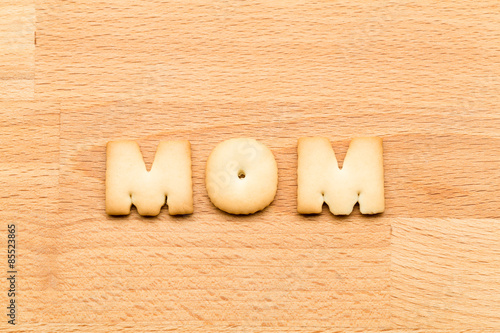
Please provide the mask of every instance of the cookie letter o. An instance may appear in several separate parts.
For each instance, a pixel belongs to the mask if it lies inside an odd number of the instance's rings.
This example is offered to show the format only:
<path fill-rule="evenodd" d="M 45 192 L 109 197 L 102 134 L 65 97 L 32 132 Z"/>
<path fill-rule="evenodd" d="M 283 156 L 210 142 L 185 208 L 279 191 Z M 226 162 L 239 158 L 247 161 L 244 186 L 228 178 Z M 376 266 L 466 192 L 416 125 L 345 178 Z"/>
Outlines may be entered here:
<path fill-rule="evenodd" d="M 139 146 L 135 141 L 108 141 L 107 148 L 106 175 L 106 213 L 110 215 L 126 215 L 130 213 L 131 204 L 135 205 L 139 214 L 145 216 L 158 216 L 167 196 L 168 211 L 170 215 L 189 214 L 193 213 L 193 203 L 191 171 L 191 158 L 190 143 L 186 141 L 161 141 L 158 146 L 154 162 L 149 173 L 146 168 Z"/>
<path fill-rule="evenodd" d="M 305 137 L 298 140 L 298 212 L 302 214 L 314 214 L 321 213 L 323 203 L 326 202 L 331 212 L 336 215 L 349 215 L 352 211 L 354 206 L 358 201 L 361 214 L 376 214 L 384 211 L 384 187 L 382 139 L 376 137 L 354 138 L 351 142 L 343 164 L 343 168 L 339 169 L 335 155 L 328 139 L 319 137 Z"/>
<path fill-rule="evenodd" d="M 216 207 L 228 213 L 235 214 L 252 214 L 267 207 L 274 199 L 277 190 L 278 176 L 277 164 L 273 155 L 269 148 L 254 139 L 246 138 L 238 138 L 224 141 L 216 146 L 208 158 L 206 168 L 206 186 L 209 198 Z"/>

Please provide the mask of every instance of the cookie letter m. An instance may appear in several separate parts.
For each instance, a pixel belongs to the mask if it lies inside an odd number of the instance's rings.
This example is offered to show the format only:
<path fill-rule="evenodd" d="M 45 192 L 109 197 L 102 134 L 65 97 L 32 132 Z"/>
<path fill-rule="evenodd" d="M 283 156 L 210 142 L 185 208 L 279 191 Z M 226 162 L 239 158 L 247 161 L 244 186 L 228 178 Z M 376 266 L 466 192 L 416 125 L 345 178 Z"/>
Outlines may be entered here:
<path fill-rule="evenodd" d="M 135 205 L 140 215 L 149 216 L 154 216 L 158 215 L 167 197 L 167 204 L 170 215 L 189 214 L 193 213 L 193 204 L 190 143 L 186 141 L 161 141 L 158 146 L 154 161 L 150 171 L 147 171 L 139 146 L 136 142 L 124 140 L 108 142 L 107 147 L 106 176 L 106 213 L 110 215 L 126 215 L 130 213 L 131 205 Z"/>
<path fill-rule="evenodd" d="M 326 202 L 331 212 L 336 215 L 349 215 L 352 211 L 354 206 L 358 201 L 361 214 L 376 214 L 384 211 L 384 184 L 382 139 L 376 137 L 354 138 L 351 142 L 343 164 L 343 168 L 339 169 L 336 157 L 328 139 L 319 137 L 305 137 L 298 140 L 298 194 L 297 209 L 300 214 L 314 214 L 321 213 L 323 203 Z"/>

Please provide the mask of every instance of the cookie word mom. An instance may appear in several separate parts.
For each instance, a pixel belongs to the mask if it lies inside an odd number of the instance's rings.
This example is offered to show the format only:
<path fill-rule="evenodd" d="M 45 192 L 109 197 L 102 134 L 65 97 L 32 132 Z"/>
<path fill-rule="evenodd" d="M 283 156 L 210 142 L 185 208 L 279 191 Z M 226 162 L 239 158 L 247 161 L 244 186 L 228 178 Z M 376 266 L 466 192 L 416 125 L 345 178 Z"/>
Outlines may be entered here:
<path fill-rule="evenodd" d="M 354 205 L 359 202 L 361 214 L 376 214 L 384 211 L 384 188 L 382 139 L 375 137 L 354 138 L 351 142 L 343 164 L 343 169 L 339 169 L 335 154 L 328 139 L 319 137 L 306 137 L 298 139 L 298 168 L 297 211 L 302 214 L 316 214 L 321 212 L 323 203 L 327 204 L 334 215 L 347 215 L 351 213 Z M 145 216 L 157 216 L 166 200 L 170 215 L 189 214 L 193 213 L 192 175 L 191 168 L 191 150 L 189 141 L 160 141 L 151 170 L 147 171 L 138 143 L 132 141 L 112 141 L 107 144 L 106 179 L 106 213 L 110 215 L 126 215 L 130 213 L 131 205 L 135 205 L 139 214 Z M 216 207 L 230 214 L 252 214 L 267 207 L 274 199 L 278 183 L 278 169 L 274 156 L 268 147 L 254 139 L 246 138 L 239 138 L 225 141 L 217 145 L 208 158 L 206 168 L 206 187 L 209 198 Z"/>

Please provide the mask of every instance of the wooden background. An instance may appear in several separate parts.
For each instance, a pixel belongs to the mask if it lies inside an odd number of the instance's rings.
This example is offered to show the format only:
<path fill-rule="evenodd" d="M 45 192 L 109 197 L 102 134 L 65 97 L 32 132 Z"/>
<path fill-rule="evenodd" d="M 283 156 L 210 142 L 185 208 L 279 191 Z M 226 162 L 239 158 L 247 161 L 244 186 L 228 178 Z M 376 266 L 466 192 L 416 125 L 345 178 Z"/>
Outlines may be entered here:
<path fill-rule="evenodd" d="M 7 317 L 0 314 L 1 331 L 46 332 L 80 331 L 97 332 L 133 332 L 177 329 L 205 332 L 273 332 L 298 331 L 369 332 L 500 332 L 500 5 L 498 1 L 359 1 L 261 1 L 2 0 L 0 7 L 0 207 L 2 254 L 6 246 L 7 223 L 18 224 L 18 326 L 6 325 Z M 376 135 L 384 138 L 386 181 L 386 211 L 382 216 L 364 217 L 356 210 L 350 217 L 334 217 L 326 209 L 316 217 L 296 214 L 296 143 L 300 136 L 327 136 L 342 160 L 352 136 Z M 104 208 L 105 142 L 123 138 L 138 140 L 149 165 L 159 140 L 188 139 L 192 143 L 195 213 L 186 217 L 170 217 L 165 209 L 157 218 L 141 218 L 136 211 L 124 218 L 107 217 Z M 272 149 L 279 166 L 279 186 L 275 201 L 265 211 L 248 217 L 230 216 L 211 206 L 204 185 L 204 166 L 209 153 L 221 140 L 243 136 L 258 138 Z M 0 307 L 7 306 L 7 283 L 1 275 Z"/>

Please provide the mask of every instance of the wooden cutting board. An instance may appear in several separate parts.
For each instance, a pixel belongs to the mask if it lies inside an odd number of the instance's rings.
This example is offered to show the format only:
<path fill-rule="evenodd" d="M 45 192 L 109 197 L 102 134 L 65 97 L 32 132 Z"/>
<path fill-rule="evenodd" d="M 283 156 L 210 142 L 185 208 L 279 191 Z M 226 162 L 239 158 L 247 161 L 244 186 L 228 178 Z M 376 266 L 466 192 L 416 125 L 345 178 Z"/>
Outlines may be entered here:
<path fill-rule="evenodd" d="M 316 331 L 355 332 L 499 332 L 500 326 L 500 6 L 498 1 L 414 2 L 352 1 L 121 1 L 3 0 L 0 6 L 0 189 L 2 265 L 0 303 L 5 312 L 8 305 L 7 225 L 16 225 L 16 326 L 7 324 L 8 316 L 0 315 L 1 331 L 44 332 L 130 332 L 179 330 L 206 332 L 255 332 Z M 376 135 L 384 138 L 386 212 L 379 216 L 360 216 L 358 209 L 348 217 L 334 217 L 326 209 L 318 216 L 303 216 L 296 213 L 296 144 L 300 136 L 327 136 L 341 161 L 353 136 Z M 171 217 L 165 208 L 157 218 L 139 217 L 135 209 L 129 217 L 113 218 L 104 213 L 105 142 L 124 138 L 138 141 L 149 166 L 159 140 L 188 139 L 192 145 L 195 213 L 185 217 Z M 246 217 L 231 216 L 216 209 L 209 201 L 203 180 L 206 158 L 218 142 L 235 137 L 255 137 L 272 149 L 279 167 L 279 184 L 276 199 L 265 211 Z"/>

